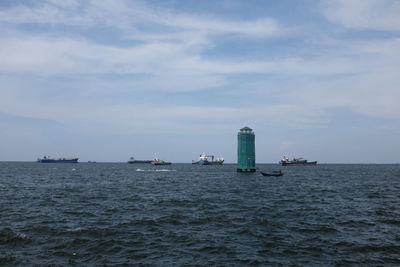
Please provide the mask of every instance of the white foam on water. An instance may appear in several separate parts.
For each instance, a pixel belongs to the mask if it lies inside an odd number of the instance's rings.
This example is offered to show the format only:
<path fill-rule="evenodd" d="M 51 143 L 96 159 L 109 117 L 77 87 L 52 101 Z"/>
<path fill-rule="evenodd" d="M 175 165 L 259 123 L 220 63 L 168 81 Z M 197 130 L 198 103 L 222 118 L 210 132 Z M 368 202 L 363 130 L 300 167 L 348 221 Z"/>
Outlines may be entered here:
<path fill-rule="evenodd" d="M 141 172 L 170 172 L 172 171 L 173 172 L 177 170 L 165 169 L 138 169 L 140 168 L 136 169 L 136 171 Z"/>
<path fill-rule="evenodd" d="M 83 230 L 81 227 L 79 227 L 75 228 L 67 229 L 68 232 L 79 232 Z"/>

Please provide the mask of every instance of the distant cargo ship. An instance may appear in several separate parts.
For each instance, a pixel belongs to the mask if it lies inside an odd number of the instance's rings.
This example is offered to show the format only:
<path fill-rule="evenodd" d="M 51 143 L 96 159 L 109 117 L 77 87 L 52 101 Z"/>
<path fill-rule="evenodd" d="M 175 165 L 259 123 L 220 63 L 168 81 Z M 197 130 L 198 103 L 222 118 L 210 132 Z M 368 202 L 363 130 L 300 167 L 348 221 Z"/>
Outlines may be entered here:
<path fill-rule="evenodd" d="M 166 161 L 158 159 L 156 156 L 151 163 L 151 164 L 156 165 L 171 165 L 171 162 Z"/>
<path fill-rule="evenodd" d="M 133 157 L 131 157 L 128 162 L 128 163 L 132 164 L 137 163 L 152 163 L 152 160 L 137 160 Z"/>
<path fill-rule="evenodd" d="M 44 163 L 78 163 L 78 158 L 71 158 L 69 159 L 65 158 L 53 159 L 49 156 L 44 156 L 43 158 L 39 158 L 38 157 L 37 162 Z"/>
<path fill-rule="evenodd" d="M 289 160 L 289 158 L 285 156 L 284 156 L 280 162 L 279 163 L 283 166 L 301 166 L 312 165 L 316 165 L 317 163 L 317 161 L 308 162 L 308 161 L 302 158 L 294 158 L 291 160 Z"/>
<path fill-rule="evenodd" d="M 201 154 L 198 161 L 192 161 L 192 164 L 205 165 L 219 165 L 223 164 L 224 160 L 223 158 L 217 158 L 215 161 L 213 155 L 209 155 Z"/>

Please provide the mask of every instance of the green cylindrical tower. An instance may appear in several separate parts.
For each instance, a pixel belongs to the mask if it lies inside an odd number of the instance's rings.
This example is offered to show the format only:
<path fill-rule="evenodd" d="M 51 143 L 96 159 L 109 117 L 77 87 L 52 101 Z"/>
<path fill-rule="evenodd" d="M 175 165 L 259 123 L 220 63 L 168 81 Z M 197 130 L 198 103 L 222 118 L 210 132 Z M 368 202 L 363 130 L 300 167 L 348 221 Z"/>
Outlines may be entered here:
<path fill-rule="evenodd" d="M 248 127 L 243 127 L 238 134 L 238 149 L 237 156 L 238 154 L 237 167 L 237 172 L 256 172 L 255 161 L 255 136 L 253 130 Z"/>

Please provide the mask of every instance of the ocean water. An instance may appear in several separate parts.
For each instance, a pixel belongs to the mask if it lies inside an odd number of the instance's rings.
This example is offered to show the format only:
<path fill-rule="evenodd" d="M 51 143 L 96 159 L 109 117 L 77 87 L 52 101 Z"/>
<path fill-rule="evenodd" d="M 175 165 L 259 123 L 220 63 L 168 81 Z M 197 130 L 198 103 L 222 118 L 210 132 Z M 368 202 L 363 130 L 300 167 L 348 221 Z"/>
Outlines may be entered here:
<path fill-rule="evenodd" d="M 173 164 L 169 166 L 154 166 L 143 164 L 80 163 L 74 164 L 4 163 L 0 164 L 0 266 L 29 266 L 33 265 L 74 266 L 103 266 L 124 265 L 157 266 L 205 265 L 220 266 L 271 265 L 276 266 L 299 265 L 332 266 L 362 265 L 383 266 L 400 265 L 400 165 L 323 165 L 300 167 L 281 167 L 277 165 L 257 165 L 261 170 L 269 171 L 281 169 L 285 175 L 281 177 L 262 177 L 260 173 L 246 174 L 235 172 L 235 165 L 209 166 L 193 166 L 189 164 Z"/>

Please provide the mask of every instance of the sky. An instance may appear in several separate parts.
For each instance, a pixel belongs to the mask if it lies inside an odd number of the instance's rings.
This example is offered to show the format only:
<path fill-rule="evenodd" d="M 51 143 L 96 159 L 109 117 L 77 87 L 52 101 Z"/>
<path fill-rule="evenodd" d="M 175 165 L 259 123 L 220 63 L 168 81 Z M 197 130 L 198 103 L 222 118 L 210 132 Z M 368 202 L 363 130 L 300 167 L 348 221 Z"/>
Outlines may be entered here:
<path fill-rule="evenodd" d="M 400 163 L 400 0 L 301 0 L 297 1 L 235 0 L 154 0 L 142 1 L 120 0 L 87 1 L 69 0 L 45 0 L 41 1 L 3 0 L 0 4 L 0 161 L 33 161 L 44 155 L 55 157 L 79 157 L 80 161 L 125 162 L 132 156 L 138 159 L 150 159 L 156 156 L 167 161 L 187 163 L 198 158 L 202 152 L 225 158 L 226 162 L 236 163 L 237 135 L 240 128 L 247 126 L 254 130 L 256 143 L 256 162 L 261 163 L 277 163 L 283 155 L 305 158 L 323 163 Z"/>

